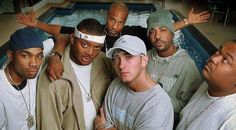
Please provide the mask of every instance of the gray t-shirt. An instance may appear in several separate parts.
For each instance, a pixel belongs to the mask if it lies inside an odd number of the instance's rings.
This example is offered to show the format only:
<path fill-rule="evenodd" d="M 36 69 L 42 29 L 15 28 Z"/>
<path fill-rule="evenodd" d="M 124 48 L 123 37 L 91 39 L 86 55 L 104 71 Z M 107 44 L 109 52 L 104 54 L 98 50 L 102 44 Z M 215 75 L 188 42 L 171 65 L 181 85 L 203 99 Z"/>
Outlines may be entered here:
<path fill-rule="evenodd" d="M 156 129 L 161 130 L 172 130 L 173 124 L 173 115 L 174 115 L 172 106 L 171 101 L 167 93 L 158 85 L 155 86 L 143 92 L 135 92 L 129 89 L 128 86 L 123 83 L 117 78 L 110 85 L 105 98 L 104 102 L 104 106 L 106 118 L 106 128 L 114 127 L 120 130 L 152 130 Z"/>
<path fill-rule="evenodd" d="M 187 51 L 179 47 L 177 47 L 178 49 L 176 53 L 171 56 L 163 58 L 158 56 L 155 49 L 148 51 L 149 60 L 147 68 L 148 73 L 151 75 L 152 79 L 163 84 L 163 88 L 169 95 L 170 96 L 175 113 L 180 113 L 180 112 L 186 104 L 202 82 L 202 79 L 200 73 L 197 68 L 194 62 L 188 54 Z"/>

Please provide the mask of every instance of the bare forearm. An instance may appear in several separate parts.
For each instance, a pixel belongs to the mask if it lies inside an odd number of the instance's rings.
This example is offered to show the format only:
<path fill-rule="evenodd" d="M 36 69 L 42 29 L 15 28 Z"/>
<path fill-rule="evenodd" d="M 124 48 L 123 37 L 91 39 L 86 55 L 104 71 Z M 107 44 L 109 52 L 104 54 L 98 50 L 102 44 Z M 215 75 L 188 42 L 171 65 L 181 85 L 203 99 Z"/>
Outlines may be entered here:
<path fill-rule="evenodd" d="M 192 7 L 189 13 L 187 18 L 182 20 L 175 23 L 174 22 L 174 27 L 175 31 L 176 31 L 182 28 L 188 26 L 186 25 L 191 25 L 196 24 L 203 23 L 208 21 L 210 15 L 207 11 L 203 11 L 198 13 L 194 13 L 194 9 Z"/>
<path fill-rule="evenodd" d="M 50 34 L 56 36 L 54 35 L 60 34 L 60 32 L 61 26 L 59 25 L 55 25 L 49 24 L 39 21 L 38 20 L 35 26 L 37 26 L 35 27 Z"/>
<path fill-rule="evenodd" d="M 180 20 L 182 21 L 175 22 L 174 25 L 174 30 L 176 31 L 181 29 L 182 28 L 186 27 L 186 24 L 184 20 Z"/>
<path fill-rule="evenodd" d="M 65 35 L 59 34 L 55 36 L 56 38 L 56 40 L 55 45 L 53 50 L 54 50 L 61 54 L 62 55 L 63 54 L 65 49 L 68 45 L 69 41 L 69 35 Z"/>

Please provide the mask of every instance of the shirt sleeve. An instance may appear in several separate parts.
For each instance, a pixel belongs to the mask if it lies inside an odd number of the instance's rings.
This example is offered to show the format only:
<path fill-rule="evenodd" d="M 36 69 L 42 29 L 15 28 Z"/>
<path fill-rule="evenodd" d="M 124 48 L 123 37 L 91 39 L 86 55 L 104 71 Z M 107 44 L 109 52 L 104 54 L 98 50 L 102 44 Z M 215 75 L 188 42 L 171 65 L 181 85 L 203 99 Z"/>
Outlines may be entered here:
<path fill-rule="evenodd" d="M 47 56 L 52 50 L 54 46 L 54 42 L 52 38 L 50 38 L 45 40 L 44 39 L 43 44 L 44 49 L 43 52 L 44 56 Z"/>
<path fill-rule="evenodd" d="M 3 105 L 1 101 L 0 102 L 0 130 L 4 127 L 6 123 L 5 110 Z"/>
<path fill-rule="evenodd" d="M 63 34 L 70 34 L 74 33 L 74 27 L 70 27 L 62 26 L 60 30 L 60 33 Z"/>
<path fill-rule="evenodd" d="M 105 97 L 103 105 L 105 114 L 106 122 L 105 126 L 106 128 L 110 128 L 115 127 L 114 122 L 112 119 L 112 111 L 111 107 L 112 103 L 112 98 L 111 100 L 112 96 L 112 86 L 114 85 L 112 82 L 108 88 L 108 90 Z"/>

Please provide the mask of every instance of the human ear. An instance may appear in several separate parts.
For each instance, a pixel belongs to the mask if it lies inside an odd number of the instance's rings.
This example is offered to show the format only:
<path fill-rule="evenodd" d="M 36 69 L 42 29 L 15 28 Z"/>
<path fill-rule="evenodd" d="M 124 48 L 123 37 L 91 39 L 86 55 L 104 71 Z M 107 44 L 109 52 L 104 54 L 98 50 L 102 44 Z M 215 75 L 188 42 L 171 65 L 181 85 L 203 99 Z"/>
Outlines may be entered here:
<path fill-rule="evenodd" d="M 148 62 L 148 57 L 149 56 L 146 55 L 142 56 L 142 67 L 145 68 L 147 66 Z"/>
<path fill-rule="evenodd" d="M 74 35 L 75 34 L 70 34 L 70 37 L 71 45 L 73 45 L 75 40 Z"/>
<path fill-rule="evenodd" d="M 9 50 L 8 49 L 7 54 L 9 61 L 12 61 L 13 57 L 13 51 Z"/>

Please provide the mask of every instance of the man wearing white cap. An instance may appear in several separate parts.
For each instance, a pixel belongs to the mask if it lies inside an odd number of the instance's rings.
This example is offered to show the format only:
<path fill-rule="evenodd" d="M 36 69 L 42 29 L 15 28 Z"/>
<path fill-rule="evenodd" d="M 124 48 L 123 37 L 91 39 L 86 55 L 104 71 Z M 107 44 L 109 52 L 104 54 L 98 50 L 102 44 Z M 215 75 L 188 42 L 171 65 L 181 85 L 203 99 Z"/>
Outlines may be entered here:
<path fill-rule="evenodd" d="M 117 40 L 112 48 L 107 52 L 106 56 L 113 59 L 113 64 L 118 77 L 117 79 L 113 80 L 108 89 L 104 102 L 104 114 L 102 109 L 100 109 L 100 115 L 96 118 L 95 125 L 96 130 L 108 129 L 129 130 L 152 130 L 156 129 L 161 130 L 171 130 L 173 126 L 173 110 L 170 99 L 167 93 L 162 89 L 160 85 L 155 82 L 149 75 L 146 70 L 146 67 L 148 62 L 148 58 L 145 45 L 143 41 L 137 37 L 128 35 L 124 35 Z"/>
<path fill-rule="evenodd" d="M 108 86 L 112 80 L 112 76 L 110 74 L 112 71 L 112 67 L 110 62 L 106 58 L 104 53 L 100 52 L 104 42 L 105 34 L 101 24 L 97 21 L 93 19 L 85 19 L 77 26 L 75 30 L 74 35 L 71 35 L 71 45 L 66 50 L 61 60 L 62 60 L 64 67 L 64 71 L 61 79 L 56 81 L 52 82 L 48 79 L 45 71 L 40 75 L 37 94 L 37 121 L 39 130 L 63 130 L 61 129 L 70 130 L 93 130 L 93 122 L 97 114 L 97 110 L 100 108 Z"/>

